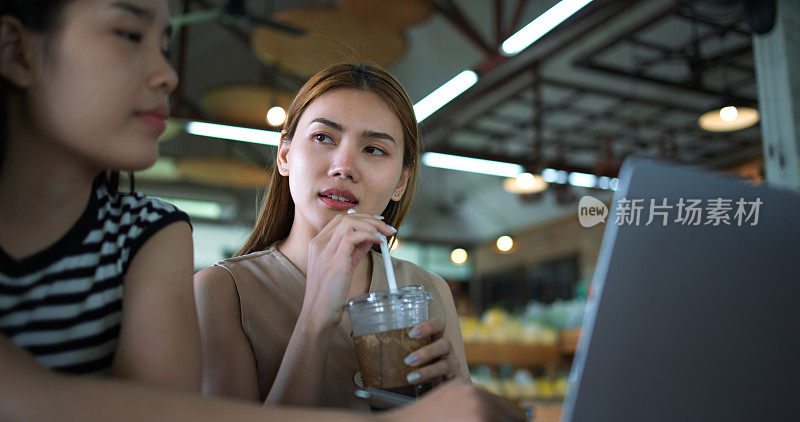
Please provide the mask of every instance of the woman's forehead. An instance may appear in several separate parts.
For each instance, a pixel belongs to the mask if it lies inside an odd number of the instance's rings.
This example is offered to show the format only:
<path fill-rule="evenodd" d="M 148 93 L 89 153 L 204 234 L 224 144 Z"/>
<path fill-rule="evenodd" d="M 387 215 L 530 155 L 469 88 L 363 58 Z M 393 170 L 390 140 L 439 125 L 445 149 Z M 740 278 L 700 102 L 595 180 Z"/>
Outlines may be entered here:
<path fill-rule="evenodd" d="M 389 133 L 402 140 L 403 129 L 399 118 L 383 98 L 371 91 L 346 88 L 337 88 L 324 93 L 313 100 L 306 108 L 299 123 L 307 126 L 316 119 L 323 118 L 339 123 L 345 131 L 376 130 Z"/>

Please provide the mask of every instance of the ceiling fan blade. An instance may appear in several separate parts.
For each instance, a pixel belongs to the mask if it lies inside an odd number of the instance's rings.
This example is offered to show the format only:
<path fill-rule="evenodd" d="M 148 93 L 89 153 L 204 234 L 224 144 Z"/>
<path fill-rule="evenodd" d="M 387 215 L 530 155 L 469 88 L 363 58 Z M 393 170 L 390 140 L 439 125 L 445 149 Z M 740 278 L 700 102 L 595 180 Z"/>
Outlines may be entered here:
<path fill-rule="evenodd" d="M 300 28 L 294 26 L 288 25 L 275 21 L 267 19 L 257 17 L 253 16 L 246 16 L 250 21 L 256 24 L 272 27 L 272 28 L 284 31 L 296 36 L 306 35 L 308 32 Z"/>

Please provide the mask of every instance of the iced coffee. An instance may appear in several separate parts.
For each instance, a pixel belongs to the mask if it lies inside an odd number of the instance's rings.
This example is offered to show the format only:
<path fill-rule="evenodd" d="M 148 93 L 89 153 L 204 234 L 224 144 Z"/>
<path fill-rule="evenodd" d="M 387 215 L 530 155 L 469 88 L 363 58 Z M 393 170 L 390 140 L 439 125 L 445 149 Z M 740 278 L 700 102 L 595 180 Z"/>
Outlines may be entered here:
<path fill-rule="evenodd" d="M 406 365 L 403 361 L 405 357 L 429 343 L 432 339 L 411 339 L 408 334 L 412 327 L 428 319 L 428 305 L 431 297 L 420 285 L 401 288 L 392 292 L 373 292 L 350 301 L 346 308 L 350 317 L 355 347 L 363 384 L 367 387 L 379 388 L 413 397 L 418 397 L 433 387 L 432 382 L 409 385 L 406 376 L 415 369 Z"/>

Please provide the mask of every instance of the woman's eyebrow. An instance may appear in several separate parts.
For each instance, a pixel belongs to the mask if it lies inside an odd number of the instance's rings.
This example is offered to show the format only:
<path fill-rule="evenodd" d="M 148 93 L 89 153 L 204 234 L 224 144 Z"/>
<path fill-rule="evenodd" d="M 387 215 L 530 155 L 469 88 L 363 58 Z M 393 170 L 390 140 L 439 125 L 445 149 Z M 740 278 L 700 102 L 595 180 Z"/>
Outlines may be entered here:
<path fill-rule="evenodd" d="M 383 132 L 372 130 L 364 130 L 361 135 L 362 138 L 374 138 L 385 139 L 391 141 L 396 144 L 396 140 L 390 134 Z"/>
<path fill-rule="evenodd" d="M 321 117 L 312 120 L 309 124 L 310 125 L 316 122 L 316 123 L 320 123 L 331 127 L 336 130 L 340 132 L 343 132 L 343 126 L 340 124 L 331 120 Z"/>
<path fill-rule="evenodd" d="M 391 141 L 396 144 L 396 140 L 390 134 L 383 132 L 375 130 L 364 130 L 361 134 L 361 138 L 374 138 L 385 139 Z M 336 122 L 329 119 L 323 117 L 319 117 L 312 120 L 309 124 L 310 125 L 314 123 L 320 123 L 330 127 L 334 129 L 339 132 L 344 132 L 344 127 L 340 124 Z"/>

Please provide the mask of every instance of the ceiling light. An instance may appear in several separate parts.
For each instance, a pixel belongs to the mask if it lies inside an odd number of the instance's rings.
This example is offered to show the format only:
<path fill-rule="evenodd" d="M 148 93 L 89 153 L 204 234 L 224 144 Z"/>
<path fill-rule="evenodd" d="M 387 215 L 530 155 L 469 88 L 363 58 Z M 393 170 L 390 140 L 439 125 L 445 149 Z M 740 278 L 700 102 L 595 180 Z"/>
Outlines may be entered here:
<path fill-rule="evenodd" d="M 508 56 L 514 55 L 525 49 L 575 13 L 591 2 L 593 0 L 562 0 L 553 6 L 507 39 L 502 43 L 501 48 L 503 53 Z"/>
<path fill-rule="evenodd" d="M 210 137 L 275 146 L 279 145 L 280 141 L 280 132 L 255 129 L 193 121 L 186 124 L 186 131 L 191 134 Z"/>
<path fill-rule="evenodd" d="M 515 178 L 517 186 L 523 189 L 529 189 L 533 187 L 535 183 L 535 176 L 530 173 L 521 173 Z"/>
<path fill-rule="evenodd" d="M 193 217 L 213 220 L 222 218 L 223 210 L 221 204 L 217 202 L 190 199 L 174 198 L 160 197 L 160 199 L 172 204 Z"/>
<path fill-rule="evenodd" d="M 468 89 L 477 82 L 478 78 L 477 74 L 471 70 L 465 70 L 429 94 L 413 106 L 418 123 L 422 121 L 446 104 Z"/>
<path fill-rule="evenodd" d="M 496 243 L 497 249 L 502 252 L 506 252 L 510 251 L 513 247 L 513 239 L 509 236 L 505 235 L 498 237 Z"/>
<path fill-rule="evenodd" d="M 515 177 L 524 171 L 523 167 L 517 164 L 487 160 L 432 152 L 427 152 L 422 155 L 422 161 L 426 166 L 455 170 L 485 174 L 507 177 Z"/>
<path fill-rule="evenodd" d="M 563 184 L 567 183 L 568 175 L 567 171 L 561 170 L 557 170 L 550 168 L 545 168 L 541 173 L 543 180 L 549 183 L 554 183 Z"/>
<path fill-rule="evenodd" d="M 721 120 L 729 122 L 736 120 L 738 113 L 736 107 L 732 106 L 727 106 L 722 108 L 719 112 Z"/>
<path fill-rule="evenodd" d="M 286 118 L 286 112 L 282 107 L 278 106 L 274 106 L 267 111 L 266 118 L 268 123 L 273 126 L 279 126 L 283 124 Z"/>
<path fill-rule="evenodd" d="M 571 172 L 568 177 L 568 181 L 571 185 L 579 187 L 584 187 L 593 188 L 597 186 L 597 177 L 591 174 L 576 172 Z"/>
<path fill-rule="evenodd" d="M 548 183 L 540 176 L 529 173 L 522 173 L 514 178 L 508 178 L 503 181 L 503 189 L 511 193 L 518 194 L 531 194 L 540 192 L 548 188 Z"/>
<path fill-rule="evenodd" d="M 468 255 L 467 251 L 461 248 L 455 248 L 451 253 L 450 258 L 452 263 L 456 265 L 463 265 L 467 261 Z"/>
<path fill-rule="evenodd" d="M 759 113 L 755 108 L 746 107 L 726 106 L 721 108 L 709 111 L 700 116 L 698 123 L 702 129 L 713 132 L 726 132 L 740 130 L 751 126 L 755 124 L 759 121 Z"/>

